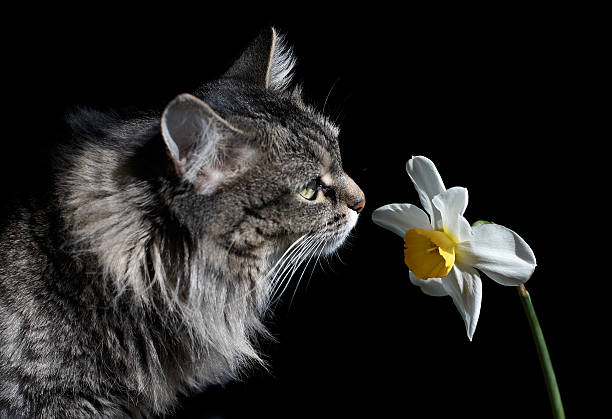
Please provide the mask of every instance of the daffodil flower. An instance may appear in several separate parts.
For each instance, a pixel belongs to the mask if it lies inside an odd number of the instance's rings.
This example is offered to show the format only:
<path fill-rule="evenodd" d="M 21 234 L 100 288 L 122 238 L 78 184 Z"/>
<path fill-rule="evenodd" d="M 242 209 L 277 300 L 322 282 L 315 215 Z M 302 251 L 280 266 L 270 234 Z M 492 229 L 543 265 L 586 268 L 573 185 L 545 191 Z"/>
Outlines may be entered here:
<path fill-rule="evenodd" d="M 375 223 L 399 235 L 405 240 L 404 260 L 410 271 L 409 275 L 412 283 L 420 287 L 425 294 L 433 296 L 450 296 L 463 318 L 469 339 L 471 340 L 479 317 L 482 295 L 482 286 L 479 270 L 498 283 L 507 286 L 517 286 L 526 282 L 532 274 L 536 265 L 534 253 L 526 242 L 512 230 L 497 224 L 484 224 L 472 227 L 463 216 L 468 203 L 468 193 L 466 188 L 460 187 L 446 189 L 433 161 L 418 155 L 407 162 L 406 169 L 417 191 L 424 210 L 410 204 L 390 204 L 374 210 L 372 218 Z"/>

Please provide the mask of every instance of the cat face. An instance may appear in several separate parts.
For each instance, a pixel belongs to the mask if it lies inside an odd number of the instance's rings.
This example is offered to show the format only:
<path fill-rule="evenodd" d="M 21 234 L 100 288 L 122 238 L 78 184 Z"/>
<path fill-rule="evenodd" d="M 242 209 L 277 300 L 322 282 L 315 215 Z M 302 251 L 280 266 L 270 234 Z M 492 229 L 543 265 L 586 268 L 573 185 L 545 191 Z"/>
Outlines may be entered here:
<path fill-rule="evenodd" d="M 364 194 L 350 177 L 343 171 L 337 139 L 338 130 L 333 124 L 302 101 L 299 89 L 288 89 L 294 59 L 273 30 L 258 38 L 245 52 L 222 78 L 203 87 L 193 95 L 180 95 L 167 106 L 162 117 L 162 134 L 176 174 L 194 188 L 194 193 L 183 196 L 191 203 L 176 206 L 181 212 L 186 208 L 204 221 L 200 223 L 202 233 L 233 254 L 254 259 L 279 249 L 285 249 L 293 243 L 302 243 L 303 254 L 329 254 L 341 245 L 357 222 L 358 214 L 365 204 Z"/>

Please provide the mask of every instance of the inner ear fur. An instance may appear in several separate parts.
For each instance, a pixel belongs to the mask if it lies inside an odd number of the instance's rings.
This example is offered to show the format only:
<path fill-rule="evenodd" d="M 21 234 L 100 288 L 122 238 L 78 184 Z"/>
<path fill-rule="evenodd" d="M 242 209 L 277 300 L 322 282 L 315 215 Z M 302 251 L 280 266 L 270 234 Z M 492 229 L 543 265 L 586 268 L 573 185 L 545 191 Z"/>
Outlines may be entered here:
<path fill-rule="evenodd" d="M 256 149 L 249 141 L 244 132 L 233 126 L 217 114 L 213 109 L 200 99 L 188 94 L 181 94 L 169 103 L 162 114 L 161 123 L 162 136 L 169 156 L 178 175 L 185 180 L 191 182 L 202 193 L 210 193 L 217 189 L 220 185 L 239 174 L 256 155 Z"/>

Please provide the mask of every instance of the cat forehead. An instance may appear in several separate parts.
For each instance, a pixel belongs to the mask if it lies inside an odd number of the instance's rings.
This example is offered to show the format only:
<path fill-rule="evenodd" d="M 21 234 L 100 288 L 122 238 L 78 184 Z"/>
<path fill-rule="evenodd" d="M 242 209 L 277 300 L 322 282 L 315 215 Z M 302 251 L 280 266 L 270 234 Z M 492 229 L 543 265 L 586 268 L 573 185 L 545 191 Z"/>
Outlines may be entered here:
<path fill-rule="evenodd" d="M 287 155 L 294 154 L 303 155 L 307 160 L 311 160 L 317 163 L 324 169 L 328 171 L 334 171 L 335 167 L 340 165 L 341 160 L 337 137 L 339 131 L 332 126 L 326 126 L 326 120 L 320 120 L 315 116 L 315 121 L 299 121 L 301 120 L 287 121 L 287 125 L 280 125 L 269 127 L 268 135 L 271 137 L 270 140 L 273 144 L 273 148 L 279 150 L 281 155 Z"/>
<path fill-rule="evenodd" d="M 314 107 L 307 105 L 300 100 L 297 100 L 290 95 L 273 92 L 265 92 L 265 94 L 259 94 L 243 98 L 242 106 L 236 108 L 238 116 L 242 113 L 254 120 L 260 120 L 269 124 L 271 128 L 277 127 L 284 127 L 290 130 L 297 136 L 301 134 L 309 134 L 310 136 L 326 138 L 333 141 L 338 137 L 339 129 L 326 117 L 317 111 Z"/>
<path fill-rule="evenodd" d="M 334 161 L 340 160 L 338 142 L 339 128 L 326 117 L 311 107 L 302 103 L 290 103 L 283 107 L 271 106 L 265 110 L 268 114 L 266 118 L 271 135 L 275 137 L 273 140 L 280 143 L 286 143 L 289 147 L 299 149 L 303 147 L 312 153 L 321 161 L 329 165 Z"/>
<path fill-rule="evenodd" d="M 329 162 L 340 159 L 338 144 L 339 129 L 328 119 L 312 108 L 302 104 L 272 102 L 255 104 L 239 109 L 234 109 L 231 115 L 227 116 L 228 121 L 246 132 L 250 132 L 255 136 L 257 141 L 262 148 L 267 148 L 271 151 L 276 150 L 285 153 L 298 152 L 307 152 L 322 161 Z"/>
<path fill-rule="evenodd" d="M 338 127 L 313 107 L 306 104 L 296 95 L 289 92 L 280 92 L 261 89 L 235 81 L 218 80 L 204 87 L 198 95 L 226 120 L 243 131 L 251 133 L 259 147 L 268 152 L 284 154 L 306 153 L 317 159 L 326 166 L 332 166 L 334 161 L 341 161 L 337 139 L 339 134 Z"/>

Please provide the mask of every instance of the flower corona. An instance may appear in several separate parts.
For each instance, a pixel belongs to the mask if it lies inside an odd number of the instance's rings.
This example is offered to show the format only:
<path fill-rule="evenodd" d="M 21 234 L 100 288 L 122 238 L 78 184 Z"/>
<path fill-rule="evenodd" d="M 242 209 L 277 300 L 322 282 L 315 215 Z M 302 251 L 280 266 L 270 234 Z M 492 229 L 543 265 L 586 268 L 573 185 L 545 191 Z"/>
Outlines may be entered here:
<path fill-rule="evenodd" d="M 415 228 L 407 231 L 404 238 L 405 244 L 405 263 L 412 272 L 421 279 L 438 278 L 444 277 L 450 272 L 455 261 L 455 241 L 444 232 Z"/>

